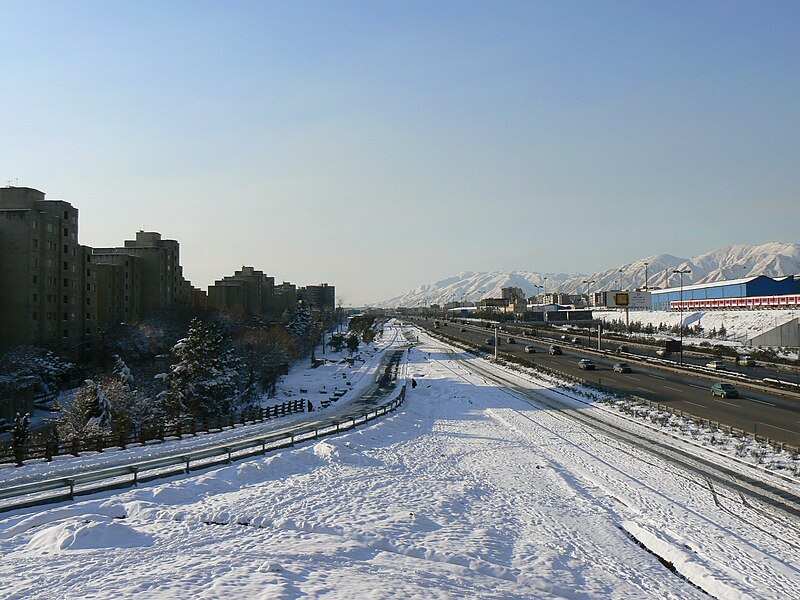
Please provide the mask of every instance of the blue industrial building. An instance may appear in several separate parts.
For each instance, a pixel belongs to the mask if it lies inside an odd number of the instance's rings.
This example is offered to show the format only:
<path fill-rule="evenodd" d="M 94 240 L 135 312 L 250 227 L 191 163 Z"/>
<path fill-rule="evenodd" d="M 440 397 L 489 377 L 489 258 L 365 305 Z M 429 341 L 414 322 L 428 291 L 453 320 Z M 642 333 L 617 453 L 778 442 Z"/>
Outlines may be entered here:
<path fill-rule="evenodd" d="M 695 300 L 710 300 L 732 298 L 741 298 L 800 294 L 800 280 L 791 276 L 775 278 L 762 275 L 746 278 L 683 286 L 681 295 L 681 287 L 676 287 L 659 290 L 651 290 L 652 310 L 670 310 L 670 302 L 682 300 L 686 301 Z"/>

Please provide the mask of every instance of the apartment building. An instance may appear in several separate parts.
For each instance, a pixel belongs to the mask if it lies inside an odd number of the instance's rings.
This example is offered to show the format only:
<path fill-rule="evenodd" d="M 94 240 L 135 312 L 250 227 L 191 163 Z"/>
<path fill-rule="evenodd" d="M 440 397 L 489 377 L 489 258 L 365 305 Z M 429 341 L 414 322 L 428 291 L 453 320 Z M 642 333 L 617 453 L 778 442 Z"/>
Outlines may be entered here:
<path fill-rule="evenodd" d="M 301 288 L 298 292 L 298 298 L 302 300 L 313 310 L 326 311 L 331 311 L 335 310 L 335 286 L 329 286 L 326 282 L 321 284 L 308 286 Z"/>
<path fill-rule="evenodd" d="M 124 247 L 93 249 L 96 255 L 106 257 L 117 254 L 137 257 L 140 274 L 138 283 L 139 289 L 139 312 L 141 317 L 153 316 L 174 309 L 190 308 L 199 300 L 188 282 L 183 277 L 180 261 L 180 250 L 177 240 L 162 239 L 161 233 L 155 232 L 137 231 L 135 240 L 125 240 Z"/>
<path fill-rule="evenodd" d="M 273 316 L 275 307 L 274 302 L 274 278 L 250 266 L 243 266 L 241 270 L 235 271 L 234 275 L 218 280 L 208 288 L 208 302 L 209 308 L 223 311 L 233 314 L 245 316 Z"/>
<path fill-rule="evenodd" d="M 298 300 L 298 293 L 295 285 L 288 282 L 284 282 L 274 286 L 274 309 L 276 315 L 280 315 L 285 311 L 292 312 L 297 308 Z"/>
<path fill-rule="evenodd" d="M 140 318 L 141 314 L 142 288 L 142 270 L 141 259 L 133 254 L 111 253 L 101 253 L 95 248 L 92 259 L 97 272 L 97 319 L 98 327 L 102 329 L 108 329 L 117 324 L 134 321 Z"/>
<path fill-rule="evenodd" d="M 33 344 L 61 350 L 76 359 L 90 352 L 97 332 L 96 313 L 96 271 L 92 262 L 91 249 L 78 243 L 78 209 L 63 200 L 46 200 L 44 192 L 26 187 L 0 187 L 0 313 L 2 320 L 0 331 L 0 351 L 16 345 Z"/>

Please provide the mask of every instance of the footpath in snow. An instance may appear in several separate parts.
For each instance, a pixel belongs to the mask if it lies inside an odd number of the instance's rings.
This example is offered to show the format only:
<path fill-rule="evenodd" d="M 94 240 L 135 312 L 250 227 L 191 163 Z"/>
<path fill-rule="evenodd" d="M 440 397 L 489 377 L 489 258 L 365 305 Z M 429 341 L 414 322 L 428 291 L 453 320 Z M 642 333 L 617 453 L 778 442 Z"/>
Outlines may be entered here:
<path fill-rule="evenodd" d="M 471 365 L 494 369 L 489 363 L 452 349 L 418 332 L 421 343 L 406 356 L 408 373 L 417 383 L 400 411 L 354 431 L 230 466 L 122 492 L 101 494 L 73 504 L 7 514 L 0 522 L 0 588 L 6 598 L 233 598 L 675 598 L 800 598 L 800 529 L 798 519 L 715 488 L 704 479 L 570 420 L 562 412 L 538 405 L 475 374 Z M 528 380 L 529 388 L 551 394 L 547 382 Z"/>

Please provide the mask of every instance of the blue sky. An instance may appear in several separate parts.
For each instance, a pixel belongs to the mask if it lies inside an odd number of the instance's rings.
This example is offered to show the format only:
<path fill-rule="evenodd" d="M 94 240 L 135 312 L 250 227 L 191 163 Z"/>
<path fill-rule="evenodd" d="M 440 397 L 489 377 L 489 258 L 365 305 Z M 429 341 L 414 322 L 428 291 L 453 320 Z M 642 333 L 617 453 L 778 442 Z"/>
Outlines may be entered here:
<path fill-rule="evenodd" d="M 299 285 L 330 281 L 346 304 L 373 303 L 415 286 L 466 270 L 596 271 L 657 253 L 689 256 L 734 243 L 797 242 L 800 204 L 800 2 L 2 2 L 4 33 L 0 38 L 0 183 L 34 187 L 81 209 L 80 242 L 96 246 L 120 245 L 139 229 L 155 230 L 180 241 L 185 275 L 201 288 L 247 264 Z"/>

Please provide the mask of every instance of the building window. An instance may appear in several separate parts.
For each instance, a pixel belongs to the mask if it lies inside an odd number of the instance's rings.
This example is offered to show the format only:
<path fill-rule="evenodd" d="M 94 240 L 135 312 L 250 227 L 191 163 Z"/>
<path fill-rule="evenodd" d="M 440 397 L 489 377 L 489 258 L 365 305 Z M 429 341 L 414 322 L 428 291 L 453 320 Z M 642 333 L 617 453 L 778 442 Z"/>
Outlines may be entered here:
<path fill-rule="evenodd" d="M 86 287 L 86 289 L 87 291 L 91 291 L 91 284 L 87 284 Z"/>
<path fill-rule="evenodd" d="M 91 298 L 86 298 L 86 303 L 87 305 L 91 305 Z"/>
<path fill-rule="evenodd" d="M 38 239 L 34 238 L 33 238 L 32 242 L 33 244 L 33 248 L 37 248 L 38 250 Z"/>
<path fill-rule="evenodd" d="M 91 276 L 91 271 L 92 270 L 88 269 L 86 271 L 86 276 L 89 277 Z"/>
<path fill-rule="evenodd" d="M 69 302 L 69 297 L 65 295 L 63 297 L 63 302 L 64 304 L 68 304 Z"/>
<path fill-rule="evenodd" d="M 34 302 L 38 302 L 38 294 L 34 293 L 32 295 L 32 301 Z"/>
<path fill-rule="evenodd" d="M 46 226 L 46 230 L 48 233 L 52 233 L 54 232 L 54 228 L 52 223 L 47 223 Z"/>
<path fill-rule="evenodd" d="M 63 263 L 63 269 L 64 271 L 68 271 L 69 269 L 69 265 L 65 260 Z"/>
<path fill-rule="evenodd" d="M 63 281 L 63 287 L 69 287 L 69 280 L 66 278 L 64 278 Z"/>
<path fill-rule="evenodd" d="M 32 282 L 33 284 L 37 284 L 38 282 L 38 277 L 37 275 L 33 275 L 32 278 Z"/>
<path fill-rule="evenodd" d="M 62 337 L 64 338 L 68 338 L 69 336 L 68 329 L 67 331 L 66 329 L 62 331 Z"/>
<path fill-rule="evenodd" d="M 69 219 L 69 215 L 68 211 L 64 211 L 64 219 Z"/>
<path fill-rule="evenodd" d="M 65 227 L 63 230 L 63 233 L 64 237 L 68 237 L 69 235 L 69 229 Z"/>
<path fill-rule="evenodd" d="M 64 244 L 63 247 L 63 252 L 66 256 L 69 252 L 69 248 L 68 245 Z"/>
<path fill-rule="evenodd" d="M 67 313 L 63 313 L 63 317 L 62 320 L 64 321 L 68 321 L 69 319 L 69 314 Z"/>
<path fill-rule="evenodd" d="M 86 316 L 86 320 L 91 320 L 91 313 L 88 313 L 87 311 Z"/>

